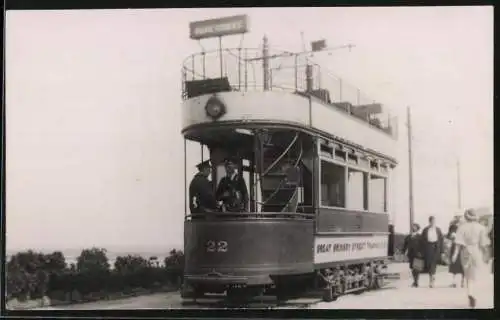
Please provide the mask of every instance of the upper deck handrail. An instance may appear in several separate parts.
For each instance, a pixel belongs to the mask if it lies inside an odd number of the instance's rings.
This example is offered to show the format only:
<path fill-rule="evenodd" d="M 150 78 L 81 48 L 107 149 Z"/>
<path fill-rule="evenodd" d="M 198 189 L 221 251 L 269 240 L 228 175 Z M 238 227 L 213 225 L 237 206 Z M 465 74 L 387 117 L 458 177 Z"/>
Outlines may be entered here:
<path fill-rule="evenodd" d="M 226 48 L 219 50 L 213 50 L 195 53 L 184 59 L 182 67 L 182 99 L 188 99 L 186 82 L 196 80 L 227 78 L 232 90 L 239 91 L 247 91 L 282 90 L 303 95 L 316 97 L 335 108 L 361 119 L 386 132 L 391 134 L 395 118 L 391 116 L 384 107 L 380 114 L 367 116 L 366 114 L 356 112 L 356 106 L 375 104 L 374 100 L 366 98 L 359 89 L 346 83 L 341 79 L 335 76 L 327 69 L 323 68 L 306 56 L 287 51 L 270 50 L 268 57 L 268 84 L 264 79 L 264 70 L 262 64 L 262 50 L 258 48 Z M 307 78 L 308 66 L 313 69 L 308 84 Z"/>

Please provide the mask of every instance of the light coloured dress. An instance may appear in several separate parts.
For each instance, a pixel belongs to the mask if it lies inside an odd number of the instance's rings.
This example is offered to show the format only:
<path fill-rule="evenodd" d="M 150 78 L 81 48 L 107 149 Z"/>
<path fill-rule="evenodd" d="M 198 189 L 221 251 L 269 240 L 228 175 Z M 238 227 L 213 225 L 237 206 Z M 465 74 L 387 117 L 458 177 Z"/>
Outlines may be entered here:
<path fill-rule="evenodd" d="M 463 246 L 460 256 L 460 260 L 463 267 L 464 276 L 468 284 L 467 286 L 469 295 L 475 297 L 477 296 L 477 287 L 476 282 L 480 276 L 480 274 L 485 272 L 487 266 L 484 255 L 484 250 L 489 244 L 488 234 L 486 228 L 478 222 L 473 221 L 461 224 L 457 230 L 455 240 L 455 244 Z"/>

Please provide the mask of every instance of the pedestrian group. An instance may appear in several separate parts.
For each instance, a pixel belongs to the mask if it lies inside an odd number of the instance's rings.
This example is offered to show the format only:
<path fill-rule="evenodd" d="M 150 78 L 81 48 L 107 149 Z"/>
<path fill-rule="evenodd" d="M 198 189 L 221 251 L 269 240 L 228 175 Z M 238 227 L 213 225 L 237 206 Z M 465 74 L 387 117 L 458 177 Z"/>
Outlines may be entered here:
<path fill-rule="evenodd" d="M 478 277 L 487 269 L 487 265 L 493 257 L 493 228 L 488 232 L 488 228 L 479 222 L 479 218 L 475 210 L 467 209 L 462 217 L 458 216 L 453 220 L 446 235 L 441 232 L 440 228 L 435 225 L 435 218 L 431 216 L 429 220 L 429 225 L 420 232 L 420 226 L 415 222 L 409 235 L 405 238 L 404 251 L 408 258 L 413 280 L 412 287 L 419 287 L 420 275 L 428 273 L 429 277 L 429 287 L 435 287 L 436 266 L 441 262 L 448 263 L 448 270 L 453 276 L 451 287 L 457 287 L 457 275 L 461 277 L 460 286 L 467 288 L 468 303 L 472 309 L 476 306 L 478 294 Z M 445 249 L 445 240 L 452 243 L 448 253 Z M 493 273 L 493 263 L 490 271 Z"/>

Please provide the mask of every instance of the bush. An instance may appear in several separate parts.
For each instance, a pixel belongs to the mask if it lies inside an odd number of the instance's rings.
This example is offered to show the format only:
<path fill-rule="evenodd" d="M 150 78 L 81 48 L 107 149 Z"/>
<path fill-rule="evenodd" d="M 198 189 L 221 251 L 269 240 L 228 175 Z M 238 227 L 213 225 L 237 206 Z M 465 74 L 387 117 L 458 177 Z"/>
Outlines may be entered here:
<path fill-rule="evenodd" d="M 46 295 L 55 300 L 79 302 L 87 299 L 106 298 L 111 294 L 125 292 L 130 293 L 161 288 L 177 282 L 182 277 L 184 258 L 182 251 L 172 250 L 169 257 L 165 258 L 165 267 L 160 267 L 156 256 L 147 260 L 139 256 L 130 255 L 117 258 L 113 270 L 111 270 L 105 249 L 98 248 L 84 249 L 77 259 L 76 265 L 67 266 L 62 252 L 55 252 L 47 255 L 30 251 L 18 253 L 12 257 L 6 265 L 7 295 L 8 300 L 16 298 L 20 301 L 33 298 L 40 298 Z"/>

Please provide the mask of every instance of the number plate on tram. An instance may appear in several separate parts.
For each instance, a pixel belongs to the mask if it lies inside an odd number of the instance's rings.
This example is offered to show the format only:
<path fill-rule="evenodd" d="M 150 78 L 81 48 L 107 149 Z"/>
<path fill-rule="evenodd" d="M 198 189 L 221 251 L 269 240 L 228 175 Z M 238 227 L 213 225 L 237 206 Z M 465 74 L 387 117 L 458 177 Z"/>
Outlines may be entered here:
<path fill-rule="evenodd" d="M 206 243 L 206 251 L 209 252 L 227 252 L 228 248 L 228 244 L 226 241 L 222 241 L 208 240 Z"/>

